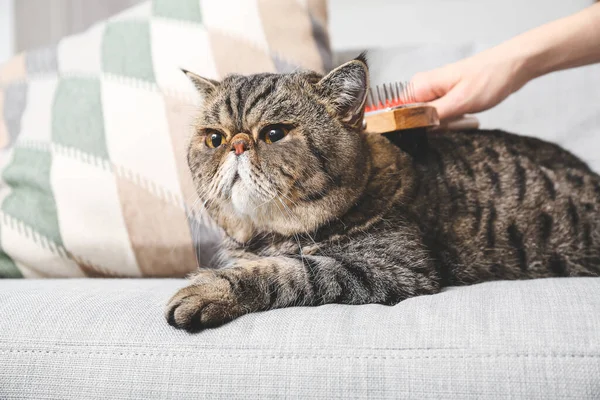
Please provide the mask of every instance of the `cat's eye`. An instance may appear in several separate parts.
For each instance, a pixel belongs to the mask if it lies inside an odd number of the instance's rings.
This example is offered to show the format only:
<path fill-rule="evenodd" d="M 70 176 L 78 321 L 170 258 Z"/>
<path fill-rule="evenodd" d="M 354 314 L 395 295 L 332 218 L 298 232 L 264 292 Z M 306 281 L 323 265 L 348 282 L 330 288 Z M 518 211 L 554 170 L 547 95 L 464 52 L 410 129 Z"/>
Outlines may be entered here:
<path fill-rule="evenodd" d="M 206 145 L 210 148 L 214 148 L 218 147 L 222 144 L 223 138 L 222 134 L 219 133 L 215 131 L 208 131 L 206 135 Z"/>
<path fill-rule="evenodd" d="M 261 130 L 261 136 L 264 138 L 265 142 L 270 144 L 278 141 L 282 139 L 287 135 L 289 131 L 289 127 L 284 125 L 271 125 L 266 127 Z"/>

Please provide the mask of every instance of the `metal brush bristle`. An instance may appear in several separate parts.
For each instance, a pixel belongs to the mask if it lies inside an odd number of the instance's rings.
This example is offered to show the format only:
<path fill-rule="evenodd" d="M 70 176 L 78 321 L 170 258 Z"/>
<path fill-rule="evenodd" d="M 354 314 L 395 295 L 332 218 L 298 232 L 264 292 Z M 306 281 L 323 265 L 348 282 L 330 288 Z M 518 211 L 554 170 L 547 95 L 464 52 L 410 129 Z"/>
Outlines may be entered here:
<path fill-rule="evenodd" d="M 377 85 L 373 88 L 369 88 L 365 107 L 365 111 L 368 112 L 396 107 L 415 102 L 414 87 L 411 82 L 395 82 L 393 83 L 385 83 L 382 85 Z"/>

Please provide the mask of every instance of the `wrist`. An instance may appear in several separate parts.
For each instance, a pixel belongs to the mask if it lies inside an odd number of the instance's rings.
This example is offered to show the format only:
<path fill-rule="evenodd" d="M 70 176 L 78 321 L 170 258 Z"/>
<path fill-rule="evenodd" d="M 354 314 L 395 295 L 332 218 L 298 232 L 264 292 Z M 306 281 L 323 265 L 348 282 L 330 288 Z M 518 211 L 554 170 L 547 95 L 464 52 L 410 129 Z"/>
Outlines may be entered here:
<path fill-rule="evenodd" d="M 525 47 L 520 43 L 513 41 L 509 41 L 497 46 L 494 50 L 495 54 L 491 54 L 490 58 L 494 60 L 502 60 L 501 63 L 505 65 L 501 69 L 506 75 L 501 78 L 506 80 L 508 90 L 512 93 L 518 90 L 531 80 L 541 75 L 538 69 L 539 65 L 535 61 L 535 55 L 534 51 Z"/>
<path fill-rule="evenodd" d="M 541 40 L 528 33 L 516 37 L 498 46 L 509 66 L 511 74 L 510 78 L 511 82 L 511 91 L 514 92 L 518 90 L 530 81 L 543 75 L 549 72 L 551 57 L 548 57 L 548 49 L 545 40 Z"/>
<path fill-rule="evenodd" d="M 517 48 L 513 57 L 513 63 L 515 72 L 515 84 L 513 90 L 514 91 L 518 90 L 530 81 L 544 74 L 541 68 L 541 65 L 538 60 L 538 56 L 537 52 L 530 48 Z"/>
<path fill-rule="evenodd" d="M 553 61 L 557 61 L 549 55 L 549 51 L 547 48 L 538 46 L 530 46 L 523 50 L 521 57 L 523 65 L 523 73 L 528 79 L 528 81 L 539 77 L 553 71 Z"/>

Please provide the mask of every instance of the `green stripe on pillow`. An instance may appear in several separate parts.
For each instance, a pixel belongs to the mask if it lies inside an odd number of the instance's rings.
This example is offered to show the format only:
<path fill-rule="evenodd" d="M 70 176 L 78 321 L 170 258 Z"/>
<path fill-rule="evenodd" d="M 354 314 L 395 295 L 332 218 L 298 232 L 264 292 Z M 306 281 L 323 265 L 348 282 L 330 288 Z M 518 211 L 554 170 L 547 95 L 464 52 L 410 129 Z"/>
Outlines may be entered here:
<path fill-rule="evenodd" d="M 107 22 L 102 45 L 102 71 L 113 74 L 152 82 L 156 82 L 153 68 L 151 44 L 150 41 L 150 29 L 148 21 L 110 21 Z"/>
<path fill-rule="evenodd" d="M 1 224 L 0 226 L 0 278 L 23 278 L 22 274 L 12 259 L 2 250 L 1 237 Z"/>
<path fill-rule="evenodd" d="M 155 16 L 200 23 L 202 19 L 200 7 L 200 1 L 196 0 L 180 0 L 176 1 L 170 0 L 155 0 L 153 3 L 153 15 Z"/>
<path fill-rule="evenodd" d="M 12 188 L 11 192 L 4 200 L 1 207 L 4 212 L 31 227 L 59 245 L 63 246 L 58 220 L 56 205 L 50 181 L 51 161 L 52 155 L 45 151 L 26 148 L 15 148 L 12 160 L 3 172 L 2 176 L 5 183 Z"/>
<path fill-rule="evenodd" d="M 109 159 L 104 130 L 104 122 L 101 92 L 101 84 L 99 78 L 63 78 L 59 83 L 56 91 L 52 113 L 52 139 L 55 143 L 101 157 L 105 159 Z"/>

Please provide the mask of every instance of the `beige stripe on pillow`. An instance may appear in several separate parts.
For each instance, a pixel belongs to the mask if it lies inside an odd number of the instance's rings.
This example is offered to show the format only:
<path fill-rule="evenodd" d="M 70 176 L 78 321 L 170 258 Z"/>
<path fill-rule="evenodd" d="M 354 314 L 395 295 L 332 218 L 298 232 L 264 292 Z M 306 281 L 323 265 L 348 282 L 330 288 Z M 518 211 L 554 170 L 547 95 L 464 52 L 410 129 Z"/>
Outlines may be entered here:
<path fill-rule="evenodd" d="M 243 46 L 251 46 L 266 52 L 268 51 L 268 43 L 262 27 L 263 23 L 258 7 L 257 0 L 201 0 L 201 7 L 203 23 L 209 32 L 219 32 L 225 35 L 242 41 Z M 239 49 L 236 47 L 227 47 L 233 54 Z M 282 0 L 287 3 L 290 0 Z M 213 51 L 217 50 L 213 45 Z"/>
<path fill-rule="evenodd" d="M 117 176 L 117 183 L 122 210 L 132 247 L 143 276 L 152 277 L 184 276 L 195 269 L 197 265 L 190 232 L 184 210 L 172 202 L 160 198 L 128 180 Z"/>
<path fill-rule="evenodd" d="M 263 28 L 266 35 L 270 51 L 290 64 L 301 65 L 305 68 L 323 72 L 323 62 L 312 34 L 312 23 L 307 9 L 297 2 L 274 0 L 259 0 L 258 2 Z M 285 19 L 281 19 L 281 15 L 286 15 Z"/>
<path fill-rule="evenodd" d="M 197 106 L 181 99 L 169 96 L 164 96 L 165 112 L 173 150 L 174 159 L 181 189 L 184 203 L 190 206 L 197 197 L 195 189 L 187 162 L 187 148 L 190 136 L 193 131 L 193 119 L 197 112 Z"/>
<path fill-rule="evenodd" d="M 250 43 L 238 38 L 230 36 L 219 31 L 215 31 L 209 30 L 209 36 L 216 66 L 220 77 L 222 78 L 231 73 L 244 74 L 252 74 L 264 72 L 275 72 L 275 66 L 268 53 L 257 47 L 252 46 Z"/>
<path fill-rule="evenodd" d="M 0 85 L 6 84 L 10 82 L 22 81 L 26 79 L 25 54 L 19 54 L 11 59 L 0 67 Z"/>

